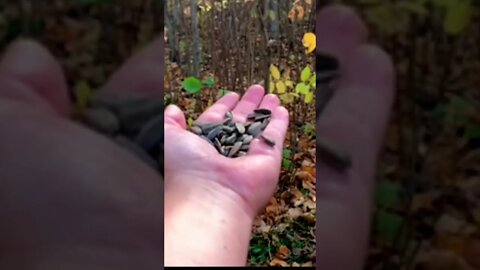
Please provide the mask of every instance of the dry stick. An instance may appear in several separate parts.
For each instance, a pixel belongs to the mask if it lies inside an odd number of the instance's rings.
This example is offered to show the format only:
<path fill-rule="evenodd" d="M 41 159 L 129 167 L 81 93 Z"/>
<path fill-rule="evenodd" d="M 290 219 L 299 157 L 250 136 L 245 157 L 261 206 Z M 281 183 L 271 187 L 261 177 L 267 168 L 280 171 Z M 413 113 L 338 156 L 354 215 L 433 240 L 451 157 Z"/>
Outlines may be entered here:
<path fill-rule="evenodd" d="M 258 5 L 257 3 L 257 10 L 260 23 L 264 33 L 263 38 L 264 36 L 264 45 L 265 49 L 263 54 L 265 59 L 264 62 L 264 85 L 267 93 L 268 91 L 269 93 L 269 68 L 271 59 L 270 53 L 270 49 L 268 45 L 269 37 L 267 28 L 265 22 L 268 17 L 268 13 L 269 12 L 265 11 L 265 14 L 262 14 L 260 6 L 260 1 Z"/>

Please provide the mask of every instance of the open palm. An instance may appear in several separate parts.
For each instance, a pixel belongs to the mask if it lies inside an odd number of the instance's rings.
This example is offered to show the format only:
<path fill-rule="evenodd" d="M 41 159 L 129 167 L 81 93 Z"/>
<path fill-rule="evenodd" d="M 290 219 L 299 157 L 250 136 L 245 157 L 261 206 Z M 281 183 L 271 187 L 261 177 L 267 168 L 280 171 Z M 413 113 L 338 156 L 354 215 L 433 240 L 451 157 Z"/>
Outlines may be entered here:
<path fill-rule="evenodd" d="M 247 156 L 236 158 L 227 158 L 218 153 L 210 144 L 186 129 L 185 116 L 177 106 L 169 106 L 165 112 L 165 139 L 166 143 L 165 148 L 165 182 L 167 190 L 169 184 L 175 185 L 175 179 L 203 179 L 227 188 L 240 196 L 246 203 L 251 215 L 255 215 L 257 211 L 267 203 L 273 193 L 279 178 L 282 148 L 288 124 L 288 112 L 285 108 L 280 106 L 280 100 L 274 95 L 265 95 L 264 90 L 261 86 L 253 85 L 248 90 L 239 102 L 239 95 L 234 93 L 226 95 L 209 108 L 199 117 L 199 121 L 206 122 L 216 122 L 222 120 L 226 112 L 232 111 L 235 122 L 245 122 L 248 115 L 258 108 L 265 108 L 272 111 L 272 119 L 263 133 L 276 141 L 276 145 L 272 148 L 257 138 L 253 140 Z M 192 185 L 196 184 L 192 180 Z"/>

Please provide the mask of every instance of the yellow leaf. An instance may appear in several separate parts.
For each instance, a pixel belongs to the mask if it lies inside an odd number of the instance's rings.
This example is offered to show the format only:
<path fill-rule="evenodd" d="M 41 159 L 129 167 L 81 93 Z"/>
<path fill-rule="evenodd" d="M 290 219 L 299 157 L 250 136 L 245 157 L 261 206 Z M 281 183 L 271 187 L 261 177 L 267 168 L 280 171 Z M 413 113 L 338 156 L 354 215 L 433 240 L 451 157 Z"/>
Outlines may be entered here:
<path fill-rule="evenodd" d="M 279 94 L 285 93 L 286 89 L 286 85 L 283 83 L 285 82 L 279 81 L 276 84 L 276 88 Z"/>
<path fill-rule="evenodd" d="M 284 82 L 286 86 L 286 87 L 293 88 L 293 81 L 289 80 L 285 80 L 285 82 Z"/>
<path fill-rule="evenodd" d="M 313 100 L 313 93 L 311 92 L 307 92 L 305 95 L 304 102 L 307 104 L 311 103 Z"/>
<path fill-rule="evenodd" d="M 275 85 L 273 81 L 271 80 L 270 79 L 269 86 L 269 92 L 274 92 L 275 90 Z"/>
<path fill-rule="evenodd" d="M 316 46 L 316 37 L 314 33 L 312 33 L 308 32 L 310 33 L 305 33 L 303 39 L 303 46 L 307 48 L 306 51 L 307 54 L 312 52 L 315 50 Z"/>
<path fill-rule="evenodd" d="M 188 126 L 192 126 L 194 121 L 191 117 L 189 117 L 187 123 L 188 121 Z"/>
<path fill-rule="evenodd" d="M 279 96 L 281 101 L 285 104 L 289 104 L 293 102 L 295 97 L 295 94 L 291 93 L 284 93 Z"/>
<path fill-rule="evenodd" d="M 274 65 L 272 64 L 270 67 L 270 72 L 273 78 L 277 80 L 280 80 L 280 72 L 278 68 Z"/>
<path fill-rule="evenodd" d="M 87 81 L 84 80 L 77 83 L 74 88 L 75 89 L 74 91 L 77 103 L 80 108 L 86 108 L 90 100 L 92 94 L 92 90 L 90 86 Z"/>
<path fill-rule="evenodd" d="M 417 2 L 401 2 L 397 3 L 397 5 L 398 8 L 403 9 L 412 13 L 424 16 L 428 14 L 428 11 L 424 4 L 425 3 Z"/>
<path fill-rule="evenodd" d="M 471 1 L 469 0 L 459 0 L 456 4 L 451 7 L 447 9 L 446 17 L 444 23 L 444 27 L 445 31 L 449 34 L 456 35 L 461 33 L 468 25 L 471 19 L 472 12 Z"/>
<path fill-rule="evenodd" d="M 368 9 L 365 12 L 367 20 L 373 24 L 377 27 L 382 31 L 389 35 L 401 32 L 406 32 L 408 28 L 410 21 L 410 14 L 404 9 L 400 9 L 396 4 L 387 2 L 381 5 L 378 5 Z"/>

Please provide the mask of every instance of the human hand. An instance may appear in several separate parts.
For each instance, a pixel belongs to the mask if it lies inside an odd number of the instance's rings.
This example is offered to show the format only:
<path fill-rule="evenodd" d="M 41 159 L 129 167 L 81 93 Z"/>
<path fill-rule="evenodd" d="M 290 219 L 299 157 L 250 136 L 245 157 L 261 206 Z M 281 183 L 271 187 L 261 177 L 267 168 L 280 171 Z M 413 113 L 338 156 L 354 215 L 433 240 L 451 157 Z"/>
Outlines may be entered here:
<path fill-rule="evenodd" d="M 370 218 L 377 158 L 382 144 L 382 139 L 393 101 L 394 91 L 394 74 L 392 62 L 387 54 L 375 46 L 367 44 L 367 31 L 365 26 L 357 15 L 350 9 L 338 6 L 332 6 L 325 9 L 317 14 L 316 26 L 318 51 L 333 55 L 339 59 L 342 74 L 336 92 L 317 122 L 317 133 L 347 151 L 352 157 L 352 167 L 344 173 L 336 170 L 320 162 L 317 163 L 317 249 L 318 263 L 321 269 L 350 270 L 363 269 L 370 227 Z"/>
<path fill-rule="evenodd" d="M 257 138 L 253 140 L 247 156 L 236 158 L 228 158 L 221 155 L 208 143 L 196 135 L 186 129 L 185 117 L 178 107 L 172 105 L 165 110 L 165 141 L 169 142 L 165 146 L 165 185 L 174 185 L 177 179 L 188 179 L 190 185 L 195 186 L 197 181 L 206 181 L 222 189 L 227 189 L 237 196 L 245 211 L 253 218 L 257 213 L 270 199 L 275 189 L 279 177 L 283 146 L 289 119 L 288 112 L 285 108 L 280 106 L 280 102 L 277 96 L 271 94 L 264 96 L 264 88 L 258 85 L 251 86 L 241 100 L 237 93 L 230 93 L 219 100 L 202 114 L 197 121 L 206 123 L 222 121 L 226 113 L 232 110 L 234 122 L 247 122 L 246 116 L 258 108 L 264 108 L 272 111 L 272 119 L 263 134 L 271 138 L 277 143 L 274 147 L 269 146 Z"/>
<path fill-rule="evenodd" d="M 205 111 L 197 120 L 203 122 L 216 122 L 223 120 L 226 112 L 232 111 L 234 122 L 245 122 L 248 115 L 258 108 L 265 108 L 272 111 L 272 119 L 264 131 L 265 135 L 273 139 L 276 143 L 274 147 L 269 146 L 257 138 L 252 141 L 248 155 L 237 158 L 228 158 L 221 155 L 207 142 L 186 129 L 185 116 L 177 106 L 169 106 L 165 112 L 165 177 L 166 211 L 165 230 L 165 257 L 167 265 L 245 265 L 252 223 L 257 213 L 269 201 L 277 185 L 280 171 L 283 143 L 286 133 L 289 119 L 287 110 L 281 106 L 278 97 L 274 95 L 264 95 L 264 90 L 260 85 L 251 86 L 239 102 L 239 95 L 235 93 L 226 95 Z"/>
<path fill-rule="evenodd" d="M 125 150 L 106 138 L 69 120 L 70 104 L 64 76 L 58 63 L 44 48 L 30 41 L 22 41 L 14 44 L 8 49 L 0 65 L 0 269 L 153 269 L 163 267 L 163 191 L 162 182 L 158 174 Z M 149 94 L 154 98 L 161 98 L 163 87 L 162 69 L 163 55 L 163 41 L 161 37 L 150 46 L 132 58 L 104 85 L 103 92 L 135 92 Z"/>

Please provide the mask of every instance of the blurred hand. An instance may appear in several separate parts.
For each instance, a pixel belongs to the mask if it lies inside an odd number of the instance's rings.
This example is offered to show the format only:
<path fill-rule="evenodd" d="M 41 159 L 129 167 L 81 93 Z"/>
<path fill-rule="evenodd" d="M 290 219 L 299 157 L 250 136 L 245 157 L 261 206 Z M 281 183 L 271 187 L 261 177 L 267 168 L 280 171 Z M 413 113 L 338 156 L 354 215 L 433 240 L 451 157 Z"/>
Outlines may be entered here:
<path fill-rule="evenodd" d="M 168 107 L 165 112 L 165 183 L 167 192 L 170 185 L 174 185 L 178 179 L 187 179 L 189 185 L 194 186 L 200 181 L 207 181 L 207 184 L 212 184 L 221 190 L 225 189 L 239 197 L 246 212 L 253 218 L 257 213 L 271 199 L 279 178 L 283 146 L 289 120 L 288 112 L 285 108 L 280 106 L 280 102 L 277 96 L 270 94 L 265 96 L 264 89 L 258 85 L 253 85 L 248 90 L 239 102 L 239 95 L 235 93 L 228 94 L 219 100 L 202 114 L 198 120 L 202 122 L 217 122 L 223 120 L 226 112 L 232 111 L 235 122 L 246 122 L 247 115 L 257 108 L 265 108 L 272 111 L 272 119 L 263 134 L 271 138 L 277 143 L 272 148 L 257 138 L 252 141 L 248 155 L 240 158 L 227 158 L 218 153 L 216 149 L 203 139 L 186 129 L 185 116 L 179 108 L 173 105 Z"/>
<path fill-rule="evenodd" d="M 162 181 L 156 172 L 110 140 L 69 120 L 70 103 L 64 76 L 59 65 L 43 47 L 31 41 L 21 41 L 10 46 L 0 64 L 0 269 L 160 269 L 163 265 L 163 192 Z M 104 86 L 103 91 L 135 91 L 151 94 L 153 98 L 161 98 L 163 87 L 162 69 L 163 53 L 163 41 L 159 39 L 126 63 Z"/>
<path fill-rule="evenodd" d="M 382 141 L 394 95 L 394 74 L 392 62 L 387 54 L 377 47 L 367 43 L 367 31 L 365 26 L 357 15 L 350 9 L 338 6 L 332 6 L 317 13 L 316 25 L 318 50 L 324 53 L 328 53 L 338 58 L 340 62 L 342 76 L 340 80 L 338 89 L 317 122 L 317 133 L 343 148 L 352 155 L 353 167 L 345 173 L 341 173 L 318 161 L 317 165 L 317 248 L 318 268 L 326 270 L 362 270 L 367 253 L 370 219 L 377 159 L 382 145 Z"/>

